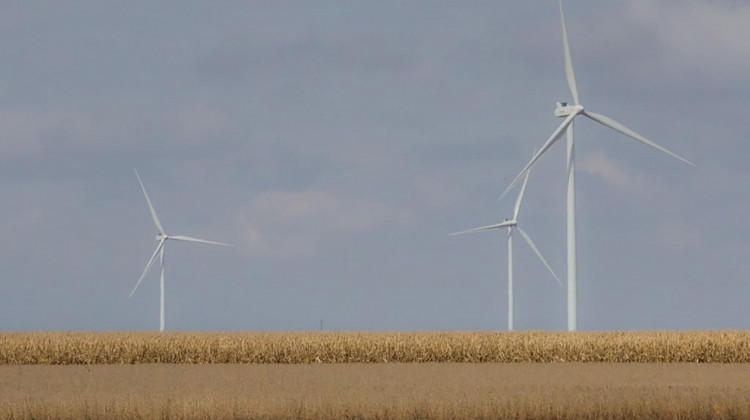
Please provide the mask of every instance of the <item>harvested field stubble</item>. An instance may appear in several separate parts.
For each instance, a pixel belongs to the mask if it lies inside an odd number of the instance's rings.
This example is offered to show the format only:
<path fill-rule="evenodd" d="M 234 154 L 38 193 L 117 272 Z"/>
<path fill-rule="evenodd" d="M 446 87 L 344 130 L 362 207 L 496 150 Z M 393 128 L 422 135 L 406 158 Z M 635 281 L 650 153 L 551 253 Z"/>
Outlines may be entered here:
<path fill-rule="evenodd" d="M 569 419 L 750 419 L 750 365 L 704 364 L 445 364 L 422 363 L 417 364 L 218 365 L 23 366 L 0 366 L 0 418 L 65 420 L 86 418 L 129 419 L 229 419 L 326 420 L 501 419 L 505 418 L 546 420 Z"/>
<path fill-rule="evenodd" d="M 218 363 L 291 364 L 322 363 L 423 363 L 428 362 L 471 363 L 548 362 L 635 362 L 750 363 L 750 332 L 719 331 L 715 332 L 600 332 L 563 333 L 555 332 L 449 332 L 367 333 L 354 332 L 204 333 L 181 332 L 163 333 L 74 333 L 52 332 L 26 333 L 0 333 L 0 365 L 50 364 L 55 365 L 78 364 L 130 364 L 153 363 L 205 364 Z"/>

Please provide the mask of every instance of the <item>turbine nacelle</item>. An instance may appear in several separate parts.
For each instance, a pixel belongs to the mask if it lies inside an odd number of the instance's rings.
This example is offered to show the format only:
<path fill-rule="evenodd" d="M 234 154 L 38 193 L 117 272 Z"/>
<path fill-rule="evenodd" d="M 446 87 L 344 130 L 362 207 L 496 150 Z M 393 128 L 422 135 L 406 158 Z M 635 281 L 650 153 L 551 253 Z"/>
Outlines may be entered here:
<path fill-rule="evenodd" d="M 170 238 L 166 235 L 161 233 L 158 233 L 155 237 L 155 241 L 160 242 L 163 240 L 169 239 Z"/>
<path fill-rule="evenodd" d="M 570 105 L 566 102 L 556 102 L 556 108 L 554 112 L 555 116 L 563 118 L 567 117 L 573 114 L 578 114 L 584 111 L 583 106 L 579 105 Z"/>

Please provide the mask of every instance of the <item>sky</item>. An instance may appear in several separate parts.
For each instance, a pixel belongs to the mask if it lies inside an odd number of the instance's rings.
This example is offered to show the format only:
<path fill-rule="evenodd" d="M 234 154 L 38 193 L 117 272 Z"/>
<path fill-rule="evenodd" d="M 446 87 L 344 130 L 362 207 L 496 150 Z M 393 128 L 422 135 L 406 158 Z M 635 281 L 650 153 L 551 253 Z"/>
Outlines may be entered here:
<path fill-rule="evenodd" d="M 561 121 L 552 114 L 556 101 L 572 101 L 565 81 L 560 24 L 556 1 L 454 0 L 150 2 L 25 2 L 0 2 L 0 118 L 0 330 L 151 330 L 159 328 L 159 269 L 153 269 L 130 300 L 128 296 L 155 246 L 156 231 L 132 168 L 137 167 L 168 234 L 188 235 L 236 244 L 233 248 L 171 242 L 166 251 L 166 326 L 173 330 L 316 330 L 323 324 L 326 330 L 500 330 L 506 327 L 507 277 L 506 233 L 500 231 L 453 237 L 449 233 L 510 218 L 517 190 L 498 203 L 497 198 Z M 579 94 L 586 109 L 608 115 L 696 164 L 694 168 L 586 119 L 576 123 L 577 159 L 579 328 L 585 330 L 692 329 L 750 329 L 750 244 L 747 217 L 750 201 L 746 106 L 750 98 L 750 4 L 735 0 L 633 0 L 608 2 L 569 0 L 565 10 Z M 534 166 L 518 221 L 565 282 L 565 147 L 560 141 Z M 523 241 L 515 240 L 515 328 L 526 330 L 565 330 L 566 295 Z"/>

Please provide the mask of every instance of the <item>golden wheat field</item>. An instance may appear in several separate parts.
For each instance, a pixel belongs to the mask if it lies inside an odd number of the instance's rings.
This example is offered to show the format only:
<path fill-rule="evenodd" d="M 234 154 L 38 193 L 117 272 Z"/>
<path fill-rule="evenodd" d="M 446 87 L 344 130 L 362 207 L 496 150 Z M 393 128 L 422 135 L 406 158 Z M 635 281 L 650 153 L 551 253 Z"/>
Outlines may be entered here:
<path fill-rule="evenodd" d="M 557 363 L 553 364 L 497 363 L 480 364 L 456 363 L 386 364 L 224 365 L 176 365 L 0 366 L 0 418 L 65 420 L 82 419 L 192 419 L 363 420 L 522 419 L 552 420 L 565 419 L 750 419 L 750 365 L 720 364 L 649 364 Z"/>
<path fill-rule="evenodd" d="M 586 332 L 574 333 L 552 332 L 308 332 L 268 332 L 205 333 L 183 332 L 157 333 L 77 333 L 72 332 L 0 333 L 0 365 L 29 364 L 130 364 L 153 363 L 203 364 L 214 363 L 300 364 L 315 363 L 423 363 L 430 362 L 453 363 L 570 362 L 626 362 L 750 363 L 750 333 L 737 331 L 701 332 Z"/>

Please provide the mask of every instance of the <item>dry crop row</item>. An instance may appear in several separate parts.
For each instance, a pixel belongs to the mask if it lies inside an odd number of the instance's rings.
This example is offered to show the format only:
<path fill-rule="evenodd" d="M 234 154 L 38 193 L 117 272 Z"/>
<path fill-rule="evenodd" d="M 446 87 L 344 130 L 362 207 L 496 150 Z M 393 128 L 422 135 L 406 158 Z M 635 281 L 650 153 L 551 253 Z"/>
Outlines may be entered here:
<path fill-rule="evenodd" d="M 66 333 L 62 332 L 0 333 L 0 364 L 120 364 L 165 363 L 200 364 L 217 363 L 254 363 L 261 364 L 431 362 L 480 363 L 535 362 L 650 362 L 750 363 L 750 332 L 730 331 L 711 332 L 594 332 L 572 333 L 546 332 L 393 332 L 271 332 L 201 333 L 185 332 L 161 333 Z"/>

